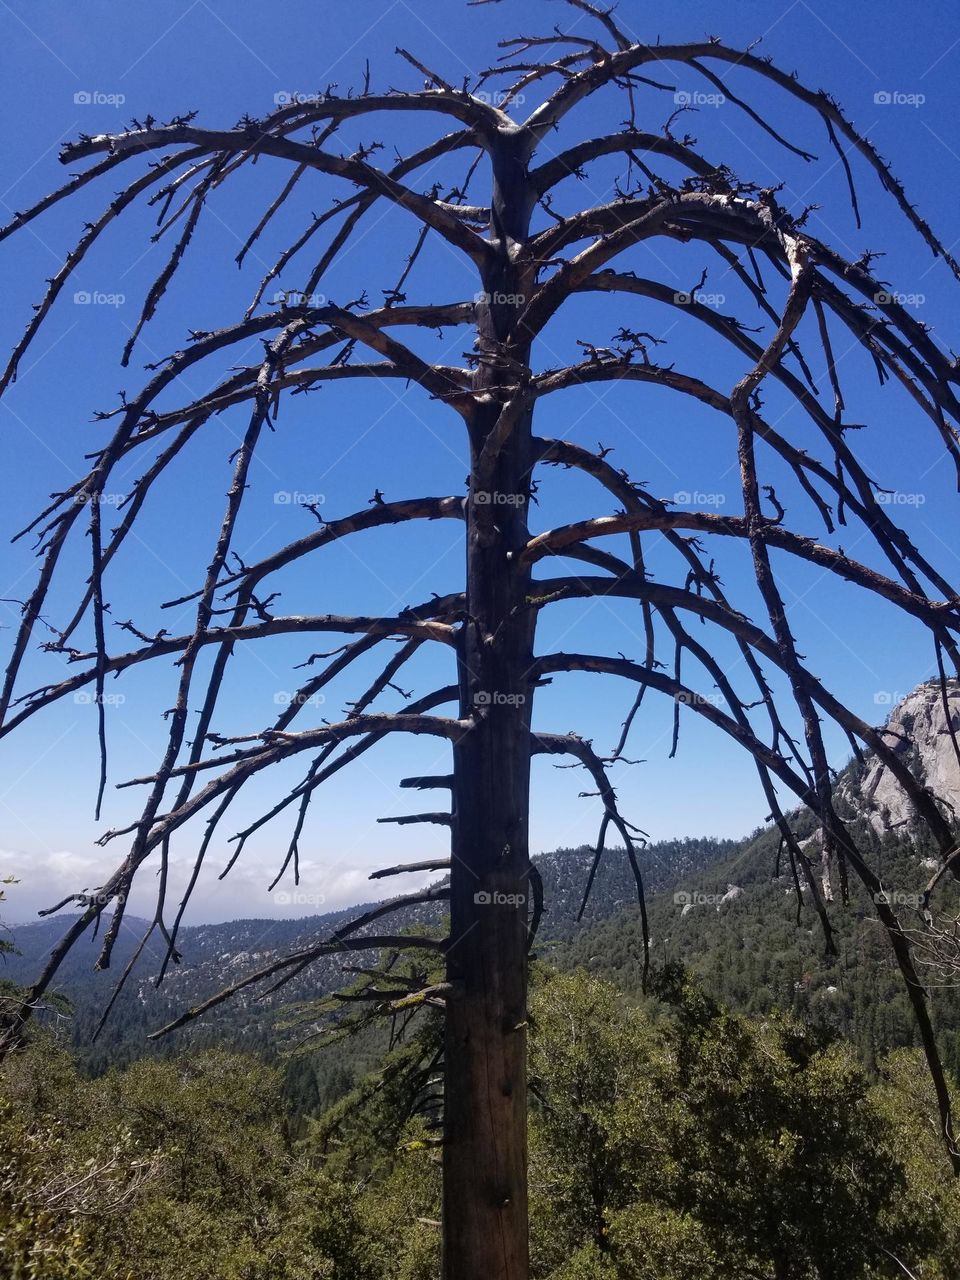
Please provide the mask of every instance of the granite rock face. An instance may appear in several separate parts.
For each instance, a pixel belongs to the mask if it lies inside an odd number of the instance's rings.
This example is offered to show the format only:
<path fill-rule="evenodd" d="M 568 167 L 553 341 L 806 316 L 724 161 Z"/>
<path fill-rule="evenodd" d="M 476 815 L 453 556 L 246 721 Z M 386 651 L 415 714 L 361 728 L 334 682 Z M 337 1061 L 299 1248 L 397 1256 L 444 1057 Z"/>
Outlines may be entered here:
<path fill-rule="evenodd" d="M 949 721 L 939 681 L 929 681 L 920 685 L 894 707 L 881 730 L 889 747 L 897 754 L 909 770 L 935 798 L 948 819 L 960 825 L 960 763 L 957 749 L 960 745 L 960 680 L 948 683 Z M 922 823 L 915 806 L 889 768 L 872 753 L 866 753 L 864 768 L 846 770 L 837 783 L 834 796 L 837 812 L 844 820 L 858 818 L 868 823 L 878 835 L 890 832 L 909 837 Z M 822 829 L 800 843 L 810 860 L 825 901 L 834 900 L 838 888 L 836 855 L 825 856 Z M 934 870 L 938 863 L 926 861 L 923 869 Z M 951 727 L 958 743 L 955 748 Z"/>
<path fill-rule="evenodd" d="M 960 682 L 954 680 L 948 687 L 949 721 L 938 681 L 921 684 L 893 709 L 883 730 L 887 743 L 940 802 L 960 814 L 960 765 L 950 729 L 960 745 Z M 877 833 L 915 826 L 919 820 L 915 807 L 888 768 L 874 757 L 868 757 L 866 769 L 854 792 L 842 783 L 838 795 L 867 820 Z"/>

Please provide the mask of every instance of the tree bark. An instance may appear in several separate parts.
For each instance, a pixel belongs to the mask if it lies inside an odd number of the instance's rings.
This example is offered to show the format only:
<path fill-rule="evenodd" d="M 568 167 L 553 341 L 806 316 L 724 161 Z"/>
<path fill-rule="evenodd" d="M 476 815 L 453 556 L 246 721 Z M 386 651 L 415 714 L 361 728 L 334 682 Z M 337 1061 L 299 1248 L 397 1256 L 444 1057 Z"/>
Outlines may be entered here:
<path fill-rule="evenodd" d="M 484 281 L 486 296 L 479 309 L 477 389 L 489 390 L 471 429 L 471 477 L 466 536 L 467 577 L 466 616 L 458 652 L 461 714 L 476 717 L 476 728 L 454 747 L 454 819 L 452 832 L 451 925 L 448 976 L 456 994 L 448 1000 L 445 1057 L 445 1106 L 443 1274 L 445 1280 L 525 1280 L 528 1275 L 526 1093 L 527 920 L 530 893 L 528 846 L 531 680 L 535 611 L 526 606 L 531 571 L 515 554 L 525 545 L 532 459 L 531 413 L 525 408 L 504 443 L 485 458 L 483 451 L 507 401 L 518 392 L 517 366 L 528 367 L 529 347 L 512 343 L 513 326 L 533 279 L 529 267 L 515 265 L 529 225 L 530 197 L 525 160 L 505 146 L 494 158 L 494 245 L 497 259 Z"/>

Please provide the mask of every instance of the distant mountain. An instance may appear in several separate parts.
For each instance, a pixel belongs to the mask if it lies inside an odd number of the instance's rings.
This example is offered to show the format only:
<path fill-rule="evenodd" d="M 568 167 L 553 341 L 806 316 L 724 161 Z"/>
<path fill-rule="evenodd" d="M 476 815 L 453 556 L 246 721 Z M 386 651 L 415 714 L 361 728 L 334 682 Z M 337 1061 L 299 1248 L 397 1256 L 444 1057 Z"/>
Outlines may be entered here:
<path fill-rule="evenodd" d="M 151 1052 L 162 1054 L 179 1051 L 187 1040 L 199 1047 L 214 1043 L 265 1049 L 269 1041 L 269 1017 L 280 1001 L 257 1002 L 255 989 L 241 992 L 206 1021 L 151 1047 L 146 1043 L 148 1034 L 227 985 L 304 944 L 329 934 L 362 909 L 351 909 L 322 916 L 291 920 L 245 919 L 218 924 L 184 927 L 177 940 L 182 962 L 170 965 L 161 986 L 154 984 L 165 953 L 165 943 L 156 933 L 136 965 L 96 1044 L 92 1035 L 116 984 L 149 924 L 145 919 L 125 918 L 107 971 L 94 971 L 101 939 L 90 934 L 81 938 L 64 960 L 50 992 L 70 1002 L 73 1040 L 81 1057 L 94 1071 Z M 5 957 L 0 976 L 26 986 L 41 969 L 50 951 L 76 916 L 59 915 L 35 924 L 16 926 L 12 937 L 18 953 Z M 286 990 L 285 999 L 313 998 L 343 983 L 338 965 L 332 957 L 318 960 L 308 973 Z"/>
<path fill-rule="evenodd" d="M 784 1007 L 811 1021 L 838 1027 L 857 1042 L 867 1059 L 890 1044 L 913 1043 L 913 1022 L 870 903 L 855 885 L 850 907 L 831 906 L 841 950 L 840 960 L 825 962 L 819 923 L 806 906 L 798 928 L 796 898 L 790 868 L 777 864 L 778 834 L 768 827 L 743 840 L 685 839 L 652 843 L 641 854 L 654 958 L 682 960 L 699 973 L 707 987 L 736 1007 L 756 1013 Z M 344 986 L 343 956 L 327 956 L 313 963 L 278 993 L 261 999 L 258 987 L 248 988 L 175 1036 L 148 1046 L 147 1034 L 236 980 L 298 948 L 322 940 L 373 904 L 295 920 L 251 919 L 183 928 L 178 941 L 183 957 L 158 988 L 153 981 L 164 952 L 157 938 L 141 957 L 98 1042 L 91 1043 L 94 1028 L 147 923 L 126 920 L 108 973 L 93 972 L 99 940 L 83 938 L 61 967 L 55 990 L 72 1004 L 74 1043 L 92 1071 L 148 1053 L 172 1053 L 190 1045 L 228 1044 L 270 1054 L 277 1045 L 276 1015 L 289 1003 L 317 999 Z M 592 848 L 579 846 L 537 856 L 546 906 L 536 952 L 560 967 L 581 964 L 639 988 L 642 949 L 636 887 L 623 850 L 610 849 L 600 865 L 581 922 L 577 918 L 593 858 Z M 835 791 L 844 813 L 854 813 L 860 845 L 885 884 L 905 895 L 918 892 L 928 875 L 932 850 L 907 798 L 886 768 L 870 755 L 842 772 Z M 949 689 L 949 724 L 938 684 L 923 684 L 893 709 L 883 732 L 947 808 L 960 806 L 960 775 L 949 727 L 960 733 L 960 683 Z M 59 916 L 14 930 L 19 955 L 5 957 L 0 975 L 16 983 L 29 983 L 70 921 Z M 948 1060 L 960 1071 L 960 996 L 950 989 L 935 993 L 934 1003 Z M 441 924 L 444 904 L 418 904 L 390 916 L 390 930 Z M 816 823 L 809 813 L 797 811 L 790 820 L 814 860 L 818 857 Z"/>
<path fill-rule="evenodd" d="M 185 1039 L 198 1046 L 216 1042 L 267 1050 L 274 1039 L 273 1016 L 288 1003 L 316 999 L 344 986 L 343 956 L 321 957 L 274 996 L 262 1000 L 257 986 L 242 991 L 194 1025 L 149 1048 L 146 1035 L 228 985 L 299 948 L 320 941 L 375 904 L 369 903 L 332 913 L 292 920 L 244 919 L 225 923 L 183 927 L 177 941 L 183 961 L 170 967 L 159 989 L 153 981 L 164 956 L 164 942 L 156 935 L 138 962 L 96 1045 L 91 1043 L 96 1024 L 149 922 L 128 917 L 119 936 L 108 972 L 94 971 L 100 939 L 84 936 L 61 965 L 53 991 L 69 1000 L 73 1015 L 73 1039 L 81 1055 L 94 1070 L 141 1055 L 145 1051 L 164 1053 L 182 1048 Z M 623 850 L 612 849 L 604 855 L 581 924 L 576 921 L 593 857 L 593 849 L 582 847 L 544 854 L 535 859 L 544 883 L 545 913 L 540 936 L 548 946 L 565 941 L 637 900 L 636 885 Z M 692 874 L 728 856 L 740 846 L 733 840 L 687 839 L 653 843 L 642 854 L 646 892 L 656 893 L 671 887 L 679 876 Z M 60 915 L 13 930 L 18 954 L 6 957 L 0 975 L 23 986 L 32 980 L 75 916 Z M 444 904 L 420 904 L 403 908 L 389 918 L 390 931 L 441 924 Z"/>
<path fill-rule="evenodd" d="M 789 868 L 778 860 L 779 834 L 772 826 L 745 843 L 729 857 L 681 877 L 673 890 L 653 896 L 647 907 L 654 960 L 679 960 L 696 972 L 707 990 L 735 1008 L 757 1015 L 783 1008 L 811 1023 L 837 1029 L 853 1040 L 868 1063 L 888 1047 L 915 1043 L 914 1019 L 889 947 L 872 903 L 852 872 L 850 906 L 843 907 L 836 892 L 828 908 L 841 954 L 826 958 L 822 931 L 803 884 L 805 904 L 798 924 L 796 890 Z M 874 755 L 844 769 L 834 790 L 839 811 L 851 816 L 859 848 L 911 928 L 919 923 L 914 907 L 935 863 L 933 847 L 904 791 Z M 947 815 L 960 809 L 960 773 L 950 731 L 960 734 L 960 686 L 955 681 L 948 689 L 949 723 L 938 682 L 922 684 L 892 710 L 884 731 L 896 751 L 908 757 L 911 769 L 941 801 Z M 638 909 L 627 908 L 560 946 L 551 959 L 562 967 L 579 965 L 615 977 L 623 987 L 639 991 L 641 975 L 641 929 Z M 955 984 L 929 985 L 931 1007 L 945 1059 L 960 1074 L 960 977 Z M 821 880 L 826 869 L 818 866 L 818 829 L 811 814 L 797 811 L 790 815 L 792 825 L 812 860 L 814 874 Z M 952 881 L 942 886 L 941 914 L 955 916 L 960 909 L 958 886 Z"/>

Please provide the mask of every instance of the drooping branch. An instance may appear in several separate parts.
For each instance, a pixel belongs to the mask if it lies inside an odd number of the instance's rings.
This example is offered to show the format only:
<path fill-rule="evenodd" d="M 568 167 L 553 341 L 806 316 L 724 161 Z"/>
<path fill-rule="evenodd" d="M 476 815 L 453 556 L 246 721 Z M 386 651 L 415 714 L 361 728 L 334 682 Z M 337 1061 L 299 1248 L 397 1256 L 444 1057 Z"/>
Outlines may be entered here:
<path fill-rule="evenodd" d="M 960 629 L 960 615 L 957 598 L 936 602 L 914 594 L 866 566 L 852 560 L 842 553 L 787 530 L 771 521 L 766 521 L 763 534 L 769 544 L 822 567 L 855 584 L 866 588 L 936 628 Z M 525 559 L 532 562 L 592 539 L 636 530 L 689 529 L 728 537 L 749 538 L 747 523 L 743 517 L 725 517 L 706 512 L 645 512 L 599 517 L 550 530 L 531 539 L 522 554 Z"/>
<path fill-rule="evenodd" d="M 832 832 L 834 838 L 874 901 L 877 914 L 891 942 L 917 1021 L 925 1054 L 937 1094 L 944 1136 L 955 1172 L 960 1173 L 960 1149 L 953 1131 L 949 1092 L 927 1006 L 925 990 L 916 969 L 908 937 L 885 895 L 882 882 L 865 861 L 842 821 L 837 816 L 830 801 L 823 809 L 817 789 L 812 789 L 793 771 L 782 757 L 770 752 L 735 720 L 670 677 L 623 659 L 591 655 L 560 653 L 539 658 L 535 667 L 540 675 L 558 671 L 590 671 L 619 675 L 646 683 L 683 701 L 743 745 L 804 802 Z M 556 749 L 575 752 L 575 739 L 561 738 Z M 554 748 L 551 736 L 540 734 L 538 740 L 546 751 Z"/>
<path fill-rule="evenodd" d="M 599 89 L 650 62 L 664 63 L 675 62 L 688 65 L 716 61 L 738 66 L 774 83 L 789 95 L 813 109 L 848 141 L 874 171 L 885 189 L 892 195 L 901 211 L 922 237 L 935 257 L 943 257 L 955 275 L 960 279 L 960 267 L 907 198 L 903 188 L 872 144 L 855 130 L 830 94 L 806 88 L 798 78 L 783 71 L 772 62 L 749 51 L 727 47 L 716 40 L 686 44 L 633 45 L 610 54 L 601 62 L 565 80 L 549 99 L 530 114 L 524 126 L 531 135 L 531 147 L 548 134 L 579 103 Z"/>
<path fill-rule="evenodd" d="M 269 730 L 246 737 L 255 739 L 259 745 L 247 749 L 239 748 L 232 753 L 191 764 L 178 766 L 170 771 L 169 776 L 181 776 L 219 768 L 225 765 L 234 766 L 244 776 L 257 771 L 272 763 L 329 741 L 338 741 L 363 734 L 400 733 L 425 734 L 453 740 L 472 727 L 472 722 L 402 712 L 358 715 L 340 722 L 294 733 Z M 131 779 L 118 785 L 125 787 L 154 784 L 159 776 L 152 774 Z M 241 742 L 243 737 L 221 739 L 223 744 Z"/>
<path fill-rule="evenodd" d="M 371 950 L 428 948 L 442 953 L 446 946 L 446 941 L 431 936 L 401 935 L 365 935 L 358 938 L 345 938 L 339 941 L 325 940 L 311 947 L 301 949 L 269 964 L 222 990 L 151 1034 L 149 1039 L 158 1039 L 176 1030 L 213 1009 L 240 991 L 297 966 L 303 967 L 326 955 Z"/>
<path fill-rule="evenodd" d="M 165 128 L 138 130 L 128 134 L 101 135 L 66 147 L 61 156 L 64 164 L 100 153 L 128 156 L 154 152 L 166 146 L 188 144 L 200 154 L 234 155 L 248 153 L 274 156 L 323 173 L 343 178 L 380 195 L 412 214 L 480 266 L 487 261 L 489 250 L 486 244 L 449 209 L 441 207 L 436 200 L 421 195 L 364 160 L 346 158 L 322 152 L 314 146 L 271 134 L 264 129 L 228 131 L 205 130 L 189 125 L 173 125 Z"/>
<path fill-rule="evenodd" d="M 392 876 L 398 874 L 449 869 L 451 863 L 450 858 L 444 859 L 434 859 L 382 869 L 370 873 L 369 879 L 378 879 Z"/>
<path fill-rule="evenodd" d="M 331 941 L 340 941 L 349 935 L 383 917 L 409 906 L 441 901 L 449 899 L 449 886 L 436 886 L 419 892 L 399 896 L 377 905 L 336 929 L 331 936 Z"/>
<path fill-rule="evenodd" d="M 906 791 L 943 851 L 953 848 L 955 841 L 951 828 L 924 785 L 916 779 L 898 752 L 887 743 L 883 730 L 875 728 L 851 711 L 796 659 L 784 654 L 778 640 L 768 635 L 743 615 L 724 605 L 691 592 L 627 574 L 615 580 L 582 577 L 547 580 L 540 584 L 545 602 L 591 596 L 645 599 L 665 615 L 677 611 L 687 611 L 718 626 L 747 645 L 801 684 L 805 694 L 850 734 L 855 735 L 873 752 Z M 691 698 L 698 703 L 705 701 L 665 676 L 651 677 L 650 684 L 673 697 Z M 779 754 L 776 745 L 769 750 Z M 761 758 L 751 749 L 754 759 Z"/>
<path fill-rule="evenodd" d="M 643 954 L 643 984 L 646 985 L 650 961 L 650 940 L 643 880 L 637 854 L 637 835 L 642 843 L 646 843 L 646 834 L 624 819 L 619 809 L 616 794 L 610 782 L 604 763 L 594 750 L 590 742 L 576 735 L 560 735 L 537 732 L 533 737 L 531 746 L 534 753 L 563 754 L 573 755 L 589 773 L 597 787 L 597 793 L 603 805 L 603 814 L 597 846 L 597 862 L 603 848 L 603 841 L 608 825 L 614 825 L 621 836 L 635 881 L 640 911 Z M 536 664 L 537 673 L 550 671 L 549 660 L 539 659 Z"/>

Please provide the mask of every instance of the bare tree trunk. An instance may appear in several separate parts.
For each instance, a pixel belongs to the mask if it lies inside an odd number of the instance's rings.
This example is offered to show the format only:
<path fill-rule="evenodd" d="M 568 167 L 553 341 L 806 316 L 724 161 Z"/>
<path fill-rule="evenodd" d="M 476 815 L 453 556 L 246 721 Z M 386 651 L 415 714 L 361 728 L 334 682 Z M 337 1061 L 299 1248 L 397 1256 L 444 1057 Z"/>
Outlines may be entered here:
<path fill-rule="evenodd" d="M 526 1133 L 526 1041 L 529 753 L 527 704 L 497 700 L 518 695 L 528 663 L 522 628 L 512 626 L 513 635 L 482 652 L 493 631 L 483 617 L 474 619 L 475 643 L 466 643 L 462 664 L 465 694 L 491 698 L 481 727 L 456 748 L 454 795 L 456 811 L 452 851 L 451 934 L 448 975 L 458 995 L 448 1001 L 445 1063 L 444 1276 L 449 1280 L 527 1280 Z"/>
<path fill-rule="evenodd" d="M 485 465 L 482 449 L 500 416 L 505 397 L 518 394 L 517 366 L 527 367 L 529 346 L 511 342 L 514 322 L 530 283 L 509 249 L 525 238 L 529 216 L 526 166 L 510 154 L 495 158 L 497 266 L 490 272 L 478 327 L 480 358 L 476 384 L 491 390 L 491 402 L 480 409 L 471 431 L 471 487 L 467 516 L 467 616 L 458 653 L 461 714 L 478 716 L 477 729 L 455 746 L 449 977 L 458 995 L 448 1001 L 445 1062 L 444 1280 L 526 1280 L 528 1273 L 526 1095 L 527 910 L 529 899 L 529 799 L 531 679 L 535 611 L 528 606 L 530 571 L 512 555 L 526 544 L 531 466 L 531 413 L 525 407 L 492 468 Z"/>

